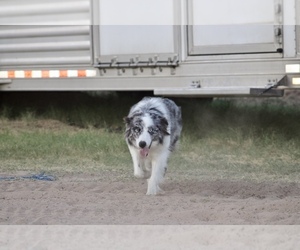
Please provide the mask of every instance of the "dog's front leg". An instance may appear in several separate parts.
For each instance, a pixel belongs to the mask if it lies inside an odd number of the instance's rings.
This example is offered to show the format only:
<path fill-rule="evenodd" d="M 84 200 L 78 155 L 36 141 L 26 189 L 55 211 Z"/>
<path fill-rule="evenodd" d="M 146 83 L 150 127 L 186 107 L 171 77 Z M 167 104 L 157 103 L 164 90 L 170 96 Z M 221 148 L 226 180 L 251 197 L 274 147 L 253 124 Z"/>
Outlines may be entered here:
<path fill-rule="evenodd" d="M 163 192 L 159 186 L 159 184 L 163 181 L 165 170 L 165 169 L 167 165 L 168 156 L 167 155 L 163 155 L 159 157 L 161 158 L 155 159 L 152 162 L 152 171 L 150 179 L 148 180 L 148 184 L 147 195 L 156 195 Z"/>
<path fill-rule="evenodd" d="M 129 146 L 129 150 L 132 158 L 134 170 L 134 176 L 138 178 L 145 178 L 145 175 L 142 164 L 140 161 L 140 158 L 138 154 L 134 148 L 130 147 Z"/>

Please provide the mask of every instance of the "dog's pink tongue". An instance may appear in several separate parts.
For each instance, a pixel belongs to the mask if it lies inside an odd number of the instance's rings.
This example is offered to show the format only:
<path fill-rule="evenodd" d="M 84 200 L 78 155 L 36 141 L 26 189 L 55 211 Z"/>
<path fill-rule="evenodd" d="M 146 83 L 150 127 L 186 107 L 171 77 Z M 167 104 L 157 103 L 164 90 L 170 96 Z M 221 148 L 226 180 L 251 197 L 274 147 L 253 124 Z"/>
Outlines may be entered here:
<path fill-rule="evenodd" d="M 142 156 L 143 157 L 147 157 L 149 152 L 149 148 L 146 147 L 140 150 L 141 157 Z"/>

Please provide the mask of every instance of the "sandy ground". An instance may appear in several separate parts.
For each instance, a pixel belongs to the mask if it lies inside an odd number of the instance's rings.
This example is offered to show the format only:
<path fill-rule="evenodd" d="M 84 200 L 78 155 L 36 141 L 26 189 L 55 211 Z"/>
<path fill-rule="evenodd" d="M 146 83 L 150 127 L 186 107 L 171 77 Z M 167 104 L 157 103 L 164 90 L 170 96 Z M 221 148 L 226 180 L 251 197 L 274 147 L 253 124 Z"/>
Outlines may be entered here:
<path fill-rule="evenodd" d="M 42 181 L 26 180 L 0 181 L 0 225 L 7 225 L 135 225 L 250 225 L 273 225 L 300 224 L 300 185 L 288 183 L 255 183 L 240 181 L 181 181 L 167 180 L 162 186 L 165 191 L 165 195 L 155 196 L 145 196 L 146 184 L 144 180 L 110 181 L 102 181 L 86 176 L 64 176 L 55 181 Z"/>

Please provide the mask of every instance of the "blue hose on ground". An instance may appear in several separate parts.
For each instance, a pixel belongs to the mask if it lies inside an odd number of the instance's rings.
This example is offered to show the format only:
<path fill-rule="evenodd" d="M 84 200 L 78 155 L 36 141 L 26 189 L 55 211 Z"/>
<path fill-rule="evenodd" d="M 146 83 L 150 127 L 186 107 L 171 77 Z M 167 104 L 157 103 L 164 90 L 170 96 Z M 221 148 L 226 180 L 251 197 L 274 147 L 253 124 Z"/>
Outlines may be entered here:
<path fill-rule="evenodd" d="M 27 176 L 13 177 L 15 176 L 0 177 L 0 181 L 4 180 L 8 181 L 13 180 L 28 179 L 44 181 L 54 181 L 57 179 L 53 176 L 51 175 L 47 175 L 44 173 L 40 173 L 42 174 L 35 174 Z"/>

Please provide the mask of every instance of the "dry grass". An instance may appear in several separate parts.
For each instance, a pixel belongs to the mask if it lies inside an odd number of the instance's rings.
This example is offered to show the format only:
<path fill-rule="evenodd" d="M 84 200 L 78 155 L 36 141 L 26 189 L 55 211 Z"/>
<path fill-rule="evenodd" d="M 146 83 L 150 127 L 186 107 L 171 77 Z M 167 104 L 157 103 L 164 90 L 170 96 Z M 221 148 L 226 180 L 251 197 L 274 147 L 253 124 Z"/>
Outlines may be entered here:
<path fill-rule="evenodd" d="M 140 96 L 121 94 L 117 97 L 105 98 L 92 97 L 82 94 L 68 94 L 69 100 L 56 93 L 59 98 L 43 97 L 34 102 L 34 98 L 30 98 L 30 103 L 26 102 L 26 94 L 23 94 L 25 101 L 20 101 L 17 95 L 4 98 L 0 113 L 0 172 L 5 173 L 13 173 L 17 171 L 38 172 L 48 172 L 58 175 L 68 173 L 92 173 L 99 176 L 114 178 L 132 179 L 132 169 L 130 156 L 123 138 L 123 126 L 122 117 L 126 115 L 130 106 L 139 100 Z M 267 180 L 279 180 L 293 182 L 299 182 L 300 172 L 299 160 L 300 154 L 300 132 L 298 123 L 300 116 L 300 111 L 296 108 L 273 104 L 267 105 L 237 105 L 234 101 L 220 100 L 209 103 L 205 103 L 193 100 L 183 100 L 177 99 L 177 103 L 182 106 L 184 123 L 184 128 L 179 149 L 170 159 L 168 178 L 184 179 L 242 179 L 262 181 Z M 18 99 L 18 105 L 14 100 Z M 41 100 L 49 100 L 42 103 Z"/>

